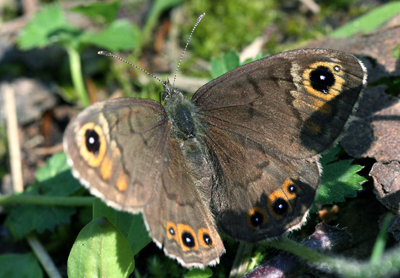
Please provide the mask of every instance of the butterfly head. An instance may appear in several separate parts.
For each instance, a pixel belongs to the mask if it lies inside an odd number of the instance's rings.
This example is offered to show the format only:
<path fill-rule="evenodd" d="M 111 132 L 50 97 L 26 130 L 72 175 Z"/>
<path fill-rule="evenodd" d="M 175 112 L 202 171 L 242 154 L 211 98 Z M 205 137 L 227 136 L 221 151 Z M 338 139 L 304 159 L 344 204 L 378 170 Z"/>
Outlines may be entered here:
<path fill-rule="evenodd" d="M 168 81 L 162 82 L 164 89 L 162 96 L 162 99 L 166 105 L 167 105 L 171 103 L 183 102 L 181 101 L 185 98 L 184 97 L 181 91 L 176 88 L 167 80 Z"/>

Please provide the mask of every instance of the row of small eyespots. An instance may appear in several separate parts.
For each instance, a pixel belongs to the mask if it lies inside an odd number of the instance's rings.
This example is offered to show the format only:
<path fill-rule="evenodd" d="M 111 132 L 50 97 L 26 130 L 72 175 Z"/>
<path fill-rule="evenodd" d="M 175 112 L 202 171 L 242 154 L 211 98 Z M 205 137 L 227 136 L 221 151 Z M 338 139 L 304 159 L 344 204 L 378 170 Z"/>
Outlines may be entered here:
<path fill-rule="evenodd" d="M 276 220 L 280 219 L 286 214 L 292 212 L 292 208 L 291 204 L 297 196 L 297 194 L 301 191 L 298 185 L 294 183 L 288 178 L 283 184 L 281 189 L 277 189 L 271 194 L 270 194 L 267 206 L 272 217 Z M 268 215 L 264 208 L 260 207 L 254 207 L 248 211 L 247 216 L 247 222 L 250 228 L 254 229 L 258 227 L 261 227 L 266 225 L 268 221 Z"/>
<path fill-rule="evenodd" d="M 205 248 L 209 248 L 213 246 L 214 242 L 213 241 L 210 233 L 208 229 L 204 228 L 198 229 L 197 236 L 192 228 L 188 225 L 179 223 L 176 225 L 172 222 L 167 222 L 166 228 L 168 239 L 174 239 L 181 247 L 184 251 L 195 250 L 199 250 L 198 242 L 200 242 L 201 246 Z"/>

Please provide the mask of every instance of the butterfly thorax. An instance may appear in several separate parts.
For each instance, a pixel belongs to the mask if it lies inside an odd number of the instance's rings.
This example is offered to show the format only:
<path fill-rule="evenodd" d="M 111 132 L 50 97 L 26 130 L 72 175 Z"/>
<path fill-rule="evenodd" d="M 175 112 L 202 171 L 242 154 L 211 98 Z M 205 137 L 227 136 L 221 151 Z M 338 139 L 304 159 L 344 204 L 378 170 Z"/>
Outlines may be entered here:
<path fill-rule="evenodd" d="M 195 138 L 199 132 L 201 128 L 199 116 L 198 111 L 198 107 L 191 101 L 185 98 L 182 93 L 177 89 L 172 87 L 172 85 L 167 81 L 164 85 L 164 92 L 162 97 L 165 104 L 165 110 L 166 110 L 168 119 L 172 126 L 174 136 L 178 139 L 184 141 L 190 139 Z"/>
<path fill-rule="evenodd" d="M 172 130 L 172 136 L 178 141 L 184 160 L 186 170 L 189 172 L 203 200 L 209 200 L 211 197 L 211 184 L 215 174 L 211 159 L 204 142 L 203 137 L 205 133 L 204 126 L 200 117 L 199 108 L 190 100 L 185 98 L 179 90 L 174 88 L 168 83 L 166 83 L 163 98 L 165 105 L 168 121 Z"/>

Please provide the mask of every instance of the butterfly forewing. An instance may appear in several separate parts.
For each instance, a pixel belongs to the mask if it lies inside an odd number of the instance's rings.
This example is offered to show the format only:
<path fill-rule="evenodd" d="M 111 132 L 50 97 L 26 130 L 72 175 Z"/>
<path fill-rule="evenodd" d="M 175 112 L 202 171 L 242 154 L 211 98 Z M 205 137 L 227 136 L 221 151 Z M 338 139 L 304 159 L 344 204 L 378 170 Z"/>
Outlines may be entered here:
<path fill-rule="evenodd" d="M 129 98 L 119 98 L 96 103 L 87 108 L 82 112 L 69 124 L 64 137 L 64 145 L 75 176 L 90 189 L 93 194 L 101 198 L 108 204 L 119 209 L 135 212 L 151 201 L 155 189 L 153 185 L 158 177 L 161 165 L 161 159 L 165 146 L 165 139 L 168 129 L 164 110 L 159 103 L 149 100 Z"/>
<path fill-rule="evenodd" d="M 233 70 L 201 87 L 193 97 L 193 102 L 200 106 L 203 112 L 203 120 L 213 125 L 237 133 L 266 147 L 272 152 L 295 158 L 311 157 L 324 151 L 338 139 L 353 112 L 366 81 L 366 72 L 361 62 L 350 54 L 328 50 L 305 49 L 285 52 L 250 63 Z"/>

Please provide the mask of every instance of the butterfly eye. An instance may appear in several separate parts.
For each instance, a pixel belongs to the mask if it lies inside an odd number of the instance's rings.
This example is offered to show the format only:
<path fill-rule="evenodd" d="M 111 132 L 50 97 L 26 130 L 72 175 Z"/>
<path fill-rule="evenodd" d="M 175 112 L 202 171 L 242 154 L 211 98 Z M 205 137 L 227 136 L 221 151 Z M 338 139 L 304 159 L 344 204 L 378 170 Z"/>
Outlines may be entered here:
<path fill-rule="evenodd" d="M 310 76 L 309 76 L 312 88 L 316 90 L 325 94 L 329 94 L 329 90 L 335 83 L 335 76 L 334 76 L 329 68 L 324 66 L 318 66 L 317 68 L 311 71 Z"/>
<path fill-rule="evenodd" d="M 168 239 L 174 239 L 178 244 L 179 242 L 177 232 L 177 230 L 176 225 L 172 222 L 167 222 L 166 227 L 166 231 Z"/>
<path fill-rule="evenodd" d="M 185 246 L 189 248 L 193 248 L 195 245 L 195 240 L 193 235 L 189 232 L 186 231 L 182 233 L 181 238 L 182 236 L 182 241 Z"/>
<path fill-rule="evenodd" d="M 181 246 L 184 251 L 194 250 L 198 250 L 199 248 L 196 235 L 193 230 L 189 225 L 182 224 L 178 224 L 177 227 L 178 227 L 177 231 L 180 236 Z"/>
<path fill-rule="evenodd" d="M 98 167 L 103 160 L 106 150 L 106 140 L 104 136 L 102 128 L 98 125 L 90 122 L 82 126 L 78 131 L 76 135 L 76 144 L 80 151 L 80 154 L 88 164 L 89 166 L 94 167 Z"/>
<path fill-rule="evenodd" d="M 209 235 L 205 233 L 204 235 L 203 233 L 203 240 L 206 244 L 207 245 L 209 246 L 212 245 L 212 240 L 210 236 L 211 235 Z"/>
<path fill-rule="evenodd" d="M 273 211 L 278 215 L 283 215 L 288 211 L 289 205 L 287 201 L 281 198 L 278 198 L 273 202 L 272 207 Z"/>
<path fill-rule="evenodd" d="M 281 219 L 285 214 L 293 212 L 292 211 L 292 207 L 290 203 L 289 202 L 288 197 L 284 194 L 287 190 L 287 186 L 289 185 L 290 180 L 287 180 L 283 185 L 283 191 L 282 189 L 278 189 L 273 192 L 269 197 L 268 204 L 269 211 L 272 215 L 274 219 Z"/>
<path fill-rule="evenodd" d="M 86 148 L 89 152 L 93 153 L 95 157 L 97 157 L 99 152 L 100 146 L 100 142 L 98 133 L 93 129 L 87 129 L 85 133 L 85 140 Z"/>
<path fill-rule="evenodd" d="M 200 228 L 198 232 L 198 236 L 200 243 L 203 247 L 210 248 L 212 245 L 213 247 L 213 242 L 212 238 L 208 229 L 204 228 Z"/>
<path fill-rule="evenodd" d="M 260 207 L 256 207 L 248 211 L 247 220 L 249 226 L 254 229 L 258 227 L 264 226 L 267 222 L 268 218 L 266 213 L 264 209 Z"/>

